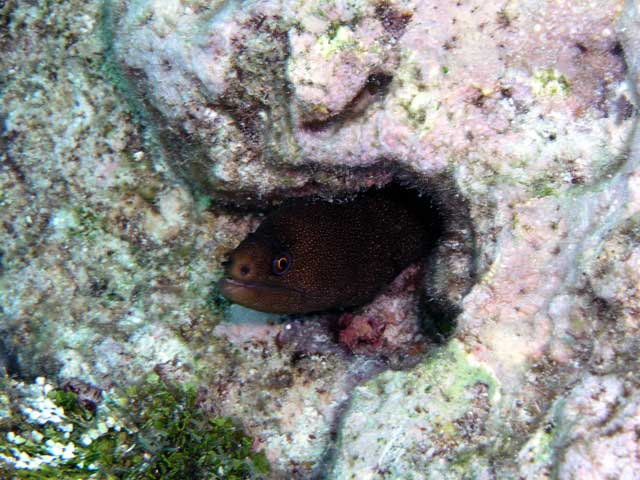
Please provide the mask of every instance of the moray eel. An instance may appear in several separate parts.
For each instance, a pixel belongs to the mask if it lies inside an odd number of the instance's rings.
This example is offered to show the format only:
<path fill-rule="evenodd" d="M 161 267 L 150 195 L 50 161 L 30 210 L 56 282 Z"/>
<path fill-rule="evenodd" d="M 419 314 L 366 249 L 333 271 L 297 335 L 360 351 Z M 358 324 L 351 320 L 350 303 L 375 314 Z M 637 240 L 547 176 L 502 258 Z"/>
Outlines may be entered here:
<path fill-rule="evenodd" d="M 430 209 L 384 190 L 372 190 L 346 201 L 296 200 L 282 206 L 267 216 L 255 231 L 247 236 L 223 263 L 225 275 L 219 282 L 220 293 L 233 302 L 255 310 L 284 314 L 301 314 L 323 310 L 355 307 L 369 302 L 406 267 L 423 256 L 433 242 L 434 235 Z"/>

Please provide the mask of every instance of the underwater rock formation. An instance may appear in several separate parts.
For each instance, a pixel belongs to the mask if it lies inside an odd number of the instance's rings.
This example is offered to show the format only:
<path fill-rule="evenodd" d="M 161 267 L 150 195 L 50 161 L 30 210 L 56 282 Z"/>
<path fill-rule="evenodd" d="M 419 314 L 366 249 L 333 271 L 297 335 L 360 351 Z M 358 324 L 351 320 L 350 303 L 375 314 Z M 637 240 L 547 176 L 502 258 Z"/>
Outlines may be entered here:
<path fill-rule="evenodd" d="M 626 82 L 624 50 L 615 29 L 624 5 L 616 0 L 592 8 L 568 2 L 461 2 L 444 5 L 433 2 L 364 2 L 356 4 L 337 2 L 222 2 L 210 4 L 150 1 L 113 3 L 115 55 L 151 113 L 153 121 L 170 152 L 166 160 L 191 183 L 220 196 L 224 190 L 254 197 L 285 191 L 287 195 L 316 183 L 315 191 L 334 191 L 342 184 L 386 183 L 389 168 L 373 168 L 385 160 L 418 176 L 456 169 L 457 179 L 469 195 L 492 194 L 486 189 L 498 182 L 519 200 L 527 195 L 542 196 L 596 183 L 614 168 L 623 152 L 632 122 L 632 95 Z M 355 167 L 372 169 L 369 176 L 353 172 Z"/>
<path fill-rule="evenodd" d="M 637 2 L 603 1 L 595 7 L 574 2 L 438 2 L 416 1 L 326 2 L 68 1 L 34 5 L 7 2 L 0 17 L 3 89 L 1 119 L 0 327 L 3 365 L 20 378 L 80 379 L 105 391 L 123 391 L 144 372 L 158 371 L 165 381 L 196 386 L 201 407 L 211 414 L 236 417 L 271 462 L 273 478 L 430 478 L 463 478 L 472 471 L 483 478 L 607 476 L 630 479 L 638 469 L 638 264 L 640 256 L 640 143 L 636 126 L 640 31 Z M 369 306 L 336 319 L 327 315 L 284 319 L 227 307 L 215 292 L 219 262 L 260 220 L 252 209 L 312 193 L 329 199 L 394 180 L 435 195 L 452 227 L 427 269 L 436 285 L 417 288 L 415 282 L 395 283 L 445 297 L 455 306 L 457 324 L 443 330 L 421 310 L 424 298 L 391 288 Z M 427 317 L 433 324 L 422 332 L 414 327 Z M 427 339 L 432 329 L 439 333 L 439 346 Z"/>

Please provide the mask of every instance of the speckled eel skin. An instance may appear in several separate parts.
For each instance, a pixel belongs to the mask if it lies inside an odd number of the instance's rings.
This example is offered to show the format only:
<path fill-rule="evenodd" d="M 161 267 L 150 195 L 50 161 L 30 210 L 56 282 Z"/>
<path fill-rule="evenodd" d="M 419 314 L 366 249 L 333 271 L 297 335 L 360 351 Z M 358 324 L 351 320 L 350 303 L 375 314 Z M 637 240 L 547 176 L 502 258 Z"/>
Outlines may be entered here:
<path fill-rule="evenodd" d="M 409 196 L 384 189 L 368 191 L 345 201 L 297 200 L 288 203 L 268 215 L 257 229 L 245 238 L 224 263 L 226 276 L 218 282 L 222 294 L 233 302 L 260 311 L 289 314 L 299 314 L 330 309 L 350 308 L 369 302 L 406 267 L 426 254 L 437 235 L 432 213 L 419 202 L 412 202 Z"/>

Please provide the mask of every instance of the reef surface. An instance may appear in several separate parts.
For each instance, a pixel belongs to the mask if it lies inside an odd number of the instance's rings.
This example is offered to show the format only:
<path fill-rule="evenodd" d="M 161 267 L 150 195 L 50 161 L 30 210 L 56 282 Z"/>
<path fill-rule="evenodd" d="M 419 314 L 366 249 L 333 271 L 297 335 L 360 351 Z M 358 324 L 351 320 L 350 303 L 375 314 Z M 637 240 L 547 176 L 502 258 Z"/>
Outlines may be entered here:
<path fill-rule="evenodd" d="M 200 0 L 66 1 L 50 3 L 9 1 L 0 7 L 0 205 L 0 361 L 7 372 L 26 381 L 43 376 L 60 384 L 73 378 L 117 396 L 153 371 L 168 384 L 194 385 L 203 412 L 236 418 L 270 462 L 272 478 L 633 478 L 640 469 L 640 344 L 640 133 L 637 128 L 640 51 L 640 5 L 636 2 L 511 1 L 505 2 L 354 1 L 206 2 Z M 406 271 L 377 301 L 357 312 L 283 318 L 226 306 L 214 290 L 221 260 L 260 220 L 255 210 L 289 197 L 314 194 L 329 198 L 394 180 L 437 194 L 452 226 L 430 278 L 459 311 L 452 335 L 435 342 L 421 326 L 423 322 L 415 271 Z M 476 233 L 470 246 L 467 225 Z"/>

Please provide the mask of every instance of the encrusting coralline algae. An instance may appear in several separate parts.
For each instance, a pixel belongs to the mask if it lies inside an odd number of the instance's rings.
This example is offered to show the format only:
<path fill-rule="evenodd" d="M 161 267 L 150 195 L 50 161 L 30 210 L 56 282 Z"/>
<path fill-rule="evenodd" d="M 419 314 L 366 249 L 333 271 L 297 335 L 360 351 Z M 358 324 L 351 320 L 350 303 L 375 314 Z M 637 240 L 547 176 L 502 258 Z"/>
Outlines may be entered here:
<path fill-rule="evenodd" d="M 3 366 L 19 378 L 79 379 L 115 395 L 155 369 L 166 384 L 198 387 L 197 405 L 210 415 L 237 418 L 271 464 L 273 478 L 464 478 L 473 472 L 479 477 L 634 478 L 638 466 L 638 282 L 640 186 L 637 110 L 639 24 L 637 2 L 426 2 L 265 2 L 136 1 L 79 2 L 72 0 L 51 4 L 8 2 L 1 7 L 0 47 L 2 51 L 0 293 Z M 460 311 L 454 333 L 439 346 L 425 341 L 416 349 L 412 326 L 420 320 L 416 302 L 394 288 L 364 310 L 342 318 L 337 333 L 328 314 L 302 320 L 257 316 L 235 306 L 227 309 L 214 290 L 223 256 L 260 222 L 251 210 L 289 197 L 316 194 L 329 198 L 395 180 L 430 189 L 442 175 L 442 197 L 468 206 L 463 218 L 474 225 L 475 285 L 450 296 Z M 460 268 L 462 239 L 437 266 L 439 284 L 453 287 Z M 77 455 L 84 446 L 57 438 L 49 446 L 57 455 Z M 13 447 L 26 435 L 15 433 L 1 443 Z M 397 285 L 421 290 L 414 282 L 399 279 Z M 402 370 L 388 370 L 380 352 Z M 240 212 L 219 209 L 220 204 L 244 207 Z"/>

